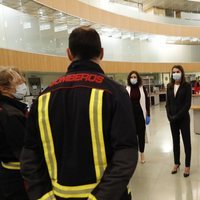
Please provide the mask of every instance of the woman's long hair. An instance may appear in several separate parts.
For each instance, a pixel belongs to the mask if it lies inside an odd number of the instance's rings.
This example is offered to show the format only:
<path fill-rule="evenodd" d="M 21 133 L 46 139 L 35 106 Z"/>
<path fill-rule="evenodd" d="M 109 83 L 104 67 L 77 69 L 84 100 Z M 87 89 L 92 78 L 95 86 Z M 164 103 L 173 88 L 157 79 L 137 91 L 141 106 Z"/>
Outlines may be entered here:
<path fill-rule="evenodd" d="M 127 83 L 129 86 L 133 86 L 132 85 L 130 81 L 131 76 L 132 74 L 136 74 L 137 78 L 137 83 L 136 84 L 137 86 L 141 86 L 142 84 L 142 79 L 138 72 L 136 71 L 131 71 L 128 76 L 127 79 Z"/>
<path fill-rule="evenodd" d="M 175 80 L 173 78 L 173 69 L 176 68 L 180 70 L 181 72 L 181 80 L 180 84 L 184 84 L 182 83 L 186 82 L 185 73 L 183 67 L 180 65 L 174 65 L 171 70 L 171 77 L 170 86 L 173 86 L 175 82 Z"/>

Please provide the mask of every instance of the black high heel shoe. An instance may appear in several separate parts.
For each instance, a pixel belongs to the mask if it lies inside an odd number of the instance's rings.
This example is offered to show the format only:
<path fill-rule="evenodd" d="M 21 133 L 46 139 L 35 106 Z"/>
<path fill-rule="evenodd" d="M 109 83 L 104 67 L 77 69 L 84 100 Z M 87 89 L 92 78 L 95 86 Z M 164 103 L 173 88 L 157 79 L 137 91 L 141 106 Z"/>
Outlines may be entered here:
<path fill-rule="evenodd" d="M 183 174 L 184 177 L 188 177 L 190 174 L 190 168 L 187 169 L 186 168 Z"/>
<path fill-rule="evenodd" d="M 178 170 L 178 169 L 180 166 L 180 164 L 177 165 L 176 164 L 171 172 L 171 174 L 176 174 Z"/>

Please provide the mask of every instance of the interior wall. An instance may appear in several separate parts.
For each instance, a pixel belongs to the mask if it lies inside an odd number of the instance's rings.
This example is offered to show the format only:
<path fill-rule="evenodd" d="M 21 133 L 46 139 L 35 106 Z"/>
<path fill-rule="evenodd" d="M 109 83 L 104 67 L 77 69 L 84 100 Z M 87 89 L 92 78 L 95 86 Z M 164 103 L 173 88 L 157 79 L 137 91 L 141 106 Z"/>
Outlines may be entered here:
<path fill-rule="evenodd" d="M 25 72 L 62 72 L 66 72 L 68 66 L 70 62 L 66 57 L 45 55 L 30 53 L 11 50 L 5 49 L 0 49 L 0 66 L 16 66 L 21 70 Z M 193 63 L 175 62 L 158 63 L 148 62 L 127 62 L 109 61 L 105 61 L 101 61 L 101 65 L 103 69 L 106 73 L 127 73 L 133 70 L 136 70 L 142 73 L 149 73 L 170 72 L 173 65 L 180 64 L 183 66 L 186 72 L 200 72 L 200 63 L 198 62 Z"/>

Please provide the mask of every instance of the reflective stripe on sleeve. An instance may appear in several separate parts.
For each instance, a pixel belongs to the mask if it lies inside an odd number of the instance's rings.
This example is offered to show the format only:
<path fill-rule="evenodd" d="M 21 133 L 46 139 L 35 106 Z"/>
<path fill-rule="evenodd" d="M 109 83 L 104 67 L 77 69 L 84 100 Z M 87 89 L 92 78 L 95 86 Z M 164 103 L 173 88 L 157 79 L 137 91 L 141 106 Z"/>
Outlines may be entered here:
<path fill-rule="evenodd" d="M 90 200 L 97 200 L 95 196 L 91 194 L 90 194 L 88 198 Z"/>
<path fill-rule="evenodd" d="M 16 170 L 20 170 L 20 162 L 10 162 L 4 163 L 6 162 L 1 162 L 2 166 L 3 167 L 7 169 Z"/>
<path fill-rule="evenodd" d="M 53 191 L 51 191 L 42 196 L 39 200 L 56 200 L 55 196 L 54 195 Z"/>

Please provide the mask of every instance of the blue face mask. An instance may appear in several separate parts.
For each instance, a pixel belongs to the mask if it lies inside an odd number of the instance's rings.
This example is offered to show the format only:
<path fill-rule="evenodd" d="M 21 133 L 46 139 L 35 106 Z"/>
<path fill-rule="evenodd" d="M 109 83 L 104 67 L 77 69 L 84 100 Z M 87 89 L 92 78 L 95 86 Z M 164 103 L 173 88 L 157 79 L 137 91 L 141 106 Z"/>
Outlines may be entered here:
<path fill-rule="evenodd" d="M 132 85 L 133 83 L 133 85 L 137 84 L 137 79 L 135 78 L 131 78 L 130 81 Z"/>
<path fill-rule="evenodd" d="M 182 79 L 181 78 L 181 73 L 173 73 L 172 76 L 175 81 L 178 80 Z"/>

